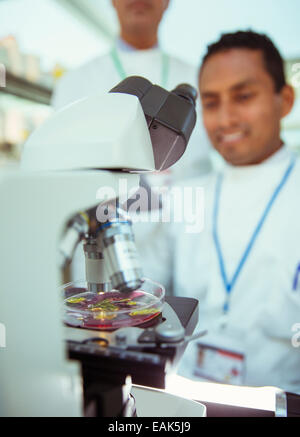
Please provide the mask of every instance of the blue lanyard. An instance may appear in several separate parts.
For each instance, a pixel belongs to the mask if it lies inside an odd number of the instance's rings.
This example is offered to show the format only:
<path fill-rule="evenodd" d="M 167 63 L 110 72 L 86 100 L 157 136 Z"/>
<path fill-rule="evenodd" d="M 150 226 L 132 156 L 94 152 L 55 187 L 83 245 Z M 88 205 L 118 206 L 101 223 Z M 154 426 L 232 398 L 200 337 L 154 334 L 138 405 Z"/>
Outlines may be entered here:
<path fill-rule="evenodd" d="M 223 309 L 226 314 L 229 310 L 229 301 L 230 295 L 243 268 L 259 235 L 275 201 L 285 185 L 295 165 L 296 159 L 293 157 L 279 184 L 274 191 L 260 219 L 242 256 L 235 272 L 230 282 L 226 272 L 225 263 L 218 235 L 218 224 L 219 208 L 222 184 L 223 182 L 223 175 L 219 175 L 216 185 L 215 196 L 215 200 L 213 214 L 213 236 L 218 258 L 220 270 L 226 293 L 226 300 Z"/>
<path fill-rule="evenodd" d="M 121 79 L 122 80 L 123 80 L 128 77 L 119 55 L 115 47 L 114 46 L 110 53 L 112 59 L 116 69 Z M 162 52 L 161 76 L 161 84 L 160 84 L 163 88 L 167 88 L 169 73 L 169 56 L 166 54 Z"/>

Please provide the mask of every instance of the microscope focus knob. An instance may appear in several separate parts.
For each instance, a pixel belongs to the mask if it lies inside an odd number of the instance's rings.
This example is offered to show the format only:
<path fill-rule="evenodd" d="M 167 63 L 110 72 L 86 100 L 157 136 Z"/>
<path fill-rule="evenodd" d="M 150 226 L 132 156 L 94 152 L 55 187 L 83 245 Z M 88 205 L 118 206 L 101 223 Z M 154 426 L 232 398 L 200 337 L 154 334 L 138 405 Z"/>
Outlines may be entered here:
<path fill-rule="evenodd" d="M 167 322 L 165 322 L 156 327 L 155 331 L 156 337 L 156 338 L 159 342 L 168 343 L 172 343 L 179 342 L 183 340 L 185 336 L 185 331 L 183 327 L 181 326 L 174 326 L 174 325 Z"/>

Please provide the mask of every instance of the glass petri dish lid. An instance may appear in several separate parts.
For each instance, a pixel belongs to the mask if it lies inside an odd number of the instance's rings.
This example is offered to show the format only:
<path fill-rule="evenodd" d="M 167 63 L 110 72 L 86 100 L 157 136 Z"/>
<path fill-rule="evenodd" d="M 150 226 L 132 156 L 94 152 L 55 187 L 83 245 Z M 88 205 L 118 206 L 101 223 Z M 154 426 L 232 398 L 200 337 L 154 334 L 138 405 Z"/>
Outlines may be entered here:
<path fill-rule="evenodd" d="M 64 297 L 63 306 L 64 317 L 63 319 L 66 324 L 74 327 L 99 330 L 112 330 L 126 327 L 142 325 L 151 321 L 161 315 L 163 305 L 165 296 L 165 288 L 149 279 L 144 279 L 142 285 L 138 290 L 128 293 L 122 293 L 116 290 L 99 293 L 88 291 L 86 282 L 82 281 L 68 283 L 63 286 Z"/>

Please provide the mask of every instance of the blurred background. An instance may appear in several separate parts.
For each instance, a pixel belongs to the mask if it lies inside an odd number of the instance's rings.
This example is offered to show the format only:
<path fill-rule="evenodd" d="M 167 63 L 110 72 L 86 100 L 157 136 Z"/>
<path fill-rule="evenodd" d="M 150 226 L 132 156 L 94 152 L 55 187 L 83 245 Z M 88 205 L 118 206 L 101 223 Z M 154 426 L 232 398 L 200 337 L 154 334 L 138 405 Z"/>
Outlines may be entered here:
<path fill-rule="evenodd" d="M 50 102 L 52 90 L 56 83 L 65 72 L 109 50 L 118 32 L 118 22 L 110 0 L 0 0 L 0 167 L 6 165 L 18 165 L 23 143 L 31 132 L 51 114 Z M 274 41 L 285 58 L 288 78 L 295 88 L 298 96 L 294 111 L 284 122 L 284 139 L 292 147 L 300 152 L 300 28 L 299 24 L 300 8 L 300 0 L 254 0 L 250 2 L 237 0 L 172 0 L 160 29 L 160 42 L 163 49 L 176 56 L 195 65 L 199 65 L 207 44 L 215 40 L 222 32 L 250 29 L 267 33 Z"/>

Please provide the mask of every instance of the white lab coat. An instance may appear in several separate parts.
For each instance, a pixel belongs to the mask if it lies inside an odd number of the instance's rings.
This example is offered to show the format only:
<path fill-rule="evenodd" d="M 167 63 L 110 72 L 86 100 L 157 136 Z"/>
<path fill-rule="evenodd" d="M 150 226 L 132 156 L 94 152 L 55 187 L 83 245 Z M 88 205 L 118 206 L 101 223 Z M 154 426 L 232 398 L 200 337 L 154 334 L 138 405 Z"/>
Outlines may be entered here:
<path fill-rule="evenodd" d="M 300 261 L 300 204 L 299 200 L 300 174 L 300 160 L 297 158 L 296 165 L 287 182 L 274 204 L 242 270 L 230 297 L 230 307 L 225 328 L 219 328 L 226 295 L 221 275 L 215 246 L 213 240 L 212 223 L 215 187 L 217 177 L 215 173 L 186 183 L 188 185 L 205 187 L 205 224 L 203 232 L 199 234 L 185 234 L 183 224 L 174 225 L 171 239 L 169 243 L 169 258 L 173 258 L 174 268 L 173 274 L 174 290 L 175 295 L 197 298 L 199 302 L 200 315 L 198 329 L 208 329 L 209 333 L 206 342 L 227 349 L 237 350 L 237 345 L 241 346 L 246 357 L 246 374 L 244 384 L 254 386 L 276 386 L 288 391 L 300 393 L 300 349 L 292 345 L 293 327 L 300 322 L 300 277 L 297 290 L 293 290 L 295 274 Z M 218 223 L 219 235 L 228 276 L 231 278 L 258 222 L 272 194 L 290 163 L 291 151 L 284 147 L 261 165 L 245 167 L 233 167 L 225 164 Z M 196 379 L 193 373 L 195 361 L 196 342 L 190 344 L 182 361 L 179 374 Z M 161 276 L 157 275 L 155 279 L 167 285 L 170 278 L 161 268 Z"/>
<path fill-rule="evenodd" d="M 115 86 L 122 80 L 109 52 L 102 56 L 96 58 L 76 69 L 65 74 L 58 82 L 52 100 L 52 106 L 57 110 L 68 104 L 85 97 L 97 93 L 102 94 L 107 92 Z M 154 186 L 167 186 L 181 179 L 194 177 L 211 171 L 210 152 L 210 146 L 202 124 L 199 101 L 197 101 L 197 123 L 184 156 L 172 168 L 161 174 L 151 174 L 146 176 L 148 184 Z M 128 51 L 117 48 L 117 52 L 127 76 L 136 75 L 143 76 L 155 84 L 162 86 L 162 51 L 158 48 L 143 50 L 136 50 Z M 166 88 L 171 90 L 181 83 L 188 83 L 197 88 L 197 69 L 190 65 L 172 56 L 169 56 L 169 65 Z M 152 244 L 148 246 L 148 242 L 154 240 L 157 230 L 156 224 L 147 223 L 137 227 L 135 235 L 137 247 L 142 254 L 141 258 L 143 262 L 145 249 L 148 254 L 153 250 Z M 74 280 L 84 279 L 85 273 L 81 246 L 75 254 L 72 270 Z M 150 266 L 144 262 L 143 266 L 146 277 L 156 272 L 156 264 Z"/>

